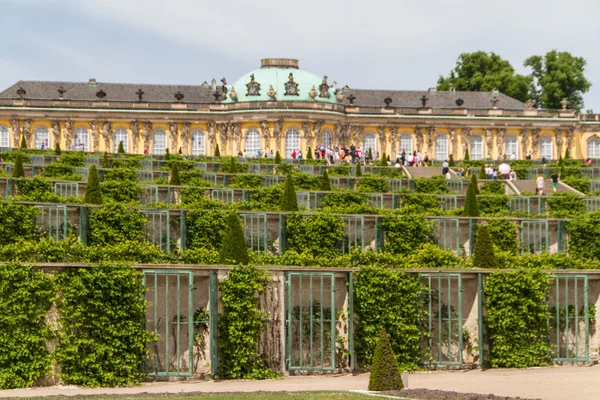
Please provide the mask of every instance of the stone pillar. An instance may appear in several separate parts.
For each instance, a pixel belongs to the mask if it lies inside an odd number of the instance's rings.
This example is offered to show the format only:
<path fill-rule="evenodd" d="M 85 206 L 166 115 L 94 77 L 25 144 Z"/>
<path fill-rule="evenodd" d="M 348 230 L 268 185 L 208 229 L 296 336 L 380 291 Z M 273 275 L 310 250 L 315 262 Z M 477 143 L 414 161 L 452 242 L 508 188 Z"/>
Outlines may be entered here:
<path fill-rule="evenodd" d="M 176 122 L 169 122 L 168 126 L 169 126 L 168 134 L 169 138 L 169 142 L 168 147 L 170 147 L 170 151 L 173 155 L 174 154 L 178 153 L 177 142 L 177 135 L 178 127 Z"/>
<path fill-rule="evenodd" d="M 352 139 L 351 141 L 356 147 L 360 146 L 361 141 L 361 137 L 364 131 L 364 127 L 360 125 L 352 125 L 350 126 L 351 130 Z"/>
<path fill-rule="evenodd" d="M 493 158 L 493 131 L 490 127 L 485 129 L 485 134 L 487 151 L 487 155 L 491 158 Z"/>
<path fill-rule="evenodd" d="M 74 126 L 74 122 L 71 120 L 67 120 L 64 125 L 65 126 L 64 130 L 65 144 L 66 149 L 70 149 L 70 146 L 73 140 Z M 95 121 L 91 121 L 96 123 L 96 137 L 97 135 L 98 129 L 97 122 Z"/>
<path fill-rule="evenodd" d="M 61 128 L 60 121 L 58 120 L 54 120 L 52 121 L 51 122 L 51 127 L 54 143 L 54 148 L 58 142 L 60 145 L 60 138 Z"/>
<path fill-rule="evenodd" d="M 452 145 L 452 150 L 451 154 L 452 154 L 454 160 L 457 160 L 458 155 L 457 142 L 457 135 L 456 128 L 451 128 L 449 129 L 450 137 L 450 141 Z"/>
<path fill-rule="evenodd" d="M 230 124 L 230 137 L 235 144 L 235 149 L 232 148 L 232 153 L 235 151 L 235 153 L 236 154 L 231 154 L 237 156 L 241 150 L 241 144 L 242 136 L 241 125 L 239 122 L 235 122 Z"/>
<path fill-rule="evenodd" d="M 562 157 L 563 141 L 563 136 L 562 129 L 560 128 L 555 128 L 555 134 L 557 150 L 557 158 Z"/>
<path fill-rule="evenodd" d="M 505 128 L 498 128 L 496 134 L 496 138 L 498 154 L 500 156 L 505 155 L 504 148 L 504 143 L 505 137 L 506 131 L 505 133 Z"/>
<path fill-rule="evenodd" d="M 391 154 L 390 158 L 393 162 L 396 159 L 398 151 L 397 144 L 398 126 L 391 126 L 390 129 L 390 140 Z"/>
<path fill-rule="evenodd" d="M 208 139 L 210 147 L 210 155 L 214 156 L 216 139 L 216 122 L 214 121 L 208 121 Z"/>
<path fill-rule="evenodd" d="M 314 139 L 315 137 L 315 148 L 312 148 L 313 151 L 317 148 L 321 146 L 323 143 L 323 139 L 321 129 L 324 122 L 323 120 L 319 120 L 314 123 L 313 134 Z"/>
<path fill-rule="evenodd" d="M 149 155 L 151 153 L 150 144 L 150 136 L 152 131 L 153 125 L 151 121 L 146 121 L 143 123 L 143 127 L 141 132 L 143 141 L 144 150 L 148 150 L 147 151 Z"/>
<path fill-rule="evenodd" d="M 469 150 L 469 155 L 470 153 L 470 148 L 471 132 L 471 128 L 467 127 L 465 127 L 461 129 L 461 142 L 463 150 L 463 159 L 466 154 L 466 151 Z"/>
<path fill-rule="evenodd" d="M 420 126 L 416 126 L 415 128 L 416 146 L 416 150 L 420 152 L 422 150 L 423 144 L 424 139 L 422 129 Z"/>
<path fill-rule="evenodd" d="M 437 130 L 438 129 L 434 126 L 429 126 L 427 129 L 427 147 L 426 152 L 428 152 L 430 156 L 433 154 L 434 141 L 434 137 Z"/>
<path fill-rule="evenodd" d="M 112 126 L 111 122 L 108 121 L 103 123 L 102 134 L 105 148 L 105 152 L 113 152 L 114 150 L 111 144 L 112 130 Z"/>
<path fill-rule="evenodd" d="M 522 156 L 524 160 L 528 152 L 529 136 L 529 129 L 527 128 L 522 128 L 521 132 L 522 142 Z"/>
<path fill-rule="evenodd" d="M 18 148 L 19 146 L 19 141 L 21 134 L 20 121 L 15 118 L 14 118 L 10 120 L 11 127 L 12 129 L 13 143 L 13 147 Z"/>
<path fill-rule="evenodd" d="M 260 124 L 261 133 L 264 144 L 264 153 L 268 155 L 270 152 L 270 146 L 271 134 L 268 121 L 264 120 Z"/>
<path fill-rule="evenodd" d="M 566 149 L 570 151 L 569 152 L 570 157 L 575 158 L 576 158 L 575 154 L 571 154 L 572 141 L 574 137 L 574 133 L 575 129 L 574 127 L 570 127 L 567 131 L 566 138 Z"/>
<path fill-rule="evenodd" d="M 29 148 L 31 145 L 31 126 L 33 122 L 32 119 L 28 119 L 24 121 L 23 120 L 22 129 L 22 133 Z"/>
<path fill-rule="evenodd" d="M 184 122 L 180 132 L 181 139 L 181 143 L 183 155 L 188 155 L 189 153 L 190 142 L 189 144 L 190 137 L 190 123 L 188 122 Z"/>
<path fill-rule="evenodd" d="M 309 147 L 313 152 L 314 150 L 314 139 L 310 121 L 303 121 L 302 124 L 303 138 L 305 141 L 305 150 L 306 152 Z M 304 158 L 308 157 L 307 153 Z"/>
<path fill-rule="evenodd" d="M 539 138 L 540 128 L 536 128 L 532 130 L 532 150 L 533 158 L 535 159 L 539 158 L 540 151 L 539 146 Z"/>
<path fill-rule="evenodd" d="M 283 121 L 284 120 L 280 119 L 274 122 L 274 124 L 273 135 L 275 139 L 275 145 L 276 151 L 280 152 L 281 157 L 285 159 L 285 152 L 281 152 L 281 139 L 283 127 Z M 275 156 L 276 152 L 274 152 Z"/>
<path fill-rule="evenodd" d="M 138 144 L 140 132 L 139 125 L 137 120 L 132 120 L 130 123 L 130 128 L 132 135 L 132 145 L 133 149 L 132 154 L 137 154 L 138 152 Z"/>
<path fill-rule="evenodd" d="M 379 157 L 383 157 L 383 152 L 387 153 L 387 144 L 386 131 L 386 127 L 384 126 L 379 126 L 378 128 L 379 148 L 380 146 Z"/>
<path fill-rule="evenodd" d="M 227 147 L 226 149 L 227 142 L 228 128 L 229 130 L 228 123 L 219 123 L 217 124 L 219 132 L 220 151 L 223 156 L 227 154 Z"/>

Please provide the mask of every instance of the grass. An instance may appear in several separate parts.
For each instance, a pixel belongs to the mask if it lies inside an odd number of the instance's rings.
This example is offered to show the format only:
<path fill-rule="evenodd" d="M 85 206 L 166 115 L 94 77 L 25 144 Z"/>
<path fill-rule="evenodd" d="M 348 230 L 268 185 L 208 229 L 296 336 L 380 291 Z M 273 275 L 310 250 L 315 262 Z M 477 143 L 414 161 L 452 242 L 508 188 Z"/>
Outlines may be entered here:
<path fill-rule="evenodd" d="M 361 400 L 372 399 L 372 397 L 360 394 L 347 392 L 308 392 L 286 393 L 266 393 L 235 394 L 199 394 L 186 396 L 165 394 L 159 394 L 155 396 L 149 396 L 145 395 L 141 396 L 126 396 L 122 397 L 104 396 L 100 395 L 96 396 L 74 397 L 69 397 L 69 400 L 89 400 L 92 398 L 107 398 L 110 400 L 155 400 L 161 398 L 166 398 L 170 400 L 251 400 L 345 400 Z M 44 398 L 29 398 L 32 400 L 44 399 L 45 400 L 64 400 L 64 397 L 46 397 Z"/>

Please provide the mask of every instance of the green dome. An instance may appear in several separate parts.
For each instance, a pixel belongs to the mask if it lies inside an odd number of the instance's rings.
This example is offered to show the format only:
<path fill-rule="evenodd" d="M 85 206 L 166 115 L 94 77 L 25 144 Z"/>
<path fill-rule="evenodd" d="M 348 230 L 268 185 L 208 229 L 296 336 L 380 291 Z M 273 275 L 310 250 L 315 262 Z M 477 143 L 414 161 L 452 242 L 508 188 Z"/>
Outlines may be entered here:
<path fill-rule="evenodd" d="M 324 87 L 325 80 L 311 73 L 298 69 L 298 60 L 286 59 L 263 59 L 261 68 L 250 72 L 238 79 L 232 86 L 228 87 L 228 96 L 222 103 L 252 102 L 259 101 L 298 101 L 336 103 L 336 89 L 332 86 Z M 276 95 L 272 99 L 269 95 L 271 85 Z M 328 97 L 321 96 L 321 88 Z M 311 92 L 315 99 L 311 97 Z"/>

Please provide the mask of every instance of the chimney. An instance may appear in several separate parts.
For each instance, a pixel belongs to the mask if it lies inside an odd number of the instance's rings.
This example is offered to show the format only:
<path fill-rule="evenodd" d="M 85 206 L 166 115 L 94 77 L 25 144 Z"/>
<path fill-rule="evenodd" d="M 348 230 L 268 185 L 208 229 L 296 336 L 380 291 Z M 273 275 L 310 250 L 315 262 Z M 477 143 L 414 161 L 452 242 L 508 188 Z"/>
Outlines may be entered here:
<path fill-rule="evenodd" d="M 92 86 L 96 86 L 96 79 L 94 78 L 90 78 L 89 81 L 89 85 Z"/>

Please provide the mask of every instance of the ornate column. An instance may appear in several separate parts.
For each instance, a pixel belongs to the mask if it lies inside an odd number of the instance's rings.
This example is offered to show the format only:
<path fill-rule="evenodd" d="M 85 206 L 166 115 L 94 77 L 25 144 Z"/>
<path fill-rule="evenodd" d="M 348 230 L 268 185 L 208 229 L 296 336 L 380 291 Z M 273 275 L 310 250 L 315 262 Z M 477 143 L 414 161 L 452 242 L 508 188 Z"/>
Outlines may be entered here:
<path fill-rule="evenodd" d="M 15 118 L 14 118 L 10 120 L 11 128 L 12 128 L 13 142 L 13 147 L 18 148 L 19 146 L 19 141 L 21 134 L 20 121 Z"/>
<path fill-rule="evenodd" d="M 242 139 L 241 123 L 237 122 L 235 122 L 230 124 L 230 134 L 232 138 L 235 143 L 235 155 L 237 155 L 241 150 L 241 137 Z M 232 151 L 233 153 L 233 148 Z"/>
<path fill-rule="evenodd" d="M 532 146 L 533 158 L 535 159 L 539 158 L 539 138 L 540 128 L 536 128 L 532 130 Z"/>
<path fill-rule="evenodd" d="M 169 125 L 169 129 L 168 133 L 170 141 L 170 150 L 173 154 L 178 152 L 177 145 L 177 129 L 178 127 L 176 122 L 169 122 L 168 127 Z"/>
<path fill-rule="evenodd" d="M 183 155 L 188 155 L 188 151 L 190 143 L 189 144 L 190 136 L 190 123 L 188 122 L 184 122 L 180 132 L 182 149 Z"/>
<path fill-rule="evenodd" d="M 559 157 L 562 157 L 563 140 L 563 136 L 562 129 L 560 128 L 555 128 L 555 134 L 556 140 L 557 152 Z"/>
<path fill-rule="evenodd" d="M 312 132 L 311 125 L 310 121 L 303 121 L 302 124 L 302 129 L 306 148 L 310 148 L 312 152 L 313 150 L 314 152 L 314 137 Z M 305 157 L 308 157 L 308 154 L 306 154 Z"/>
<path fill-rule="evenodd" d="M 143 141 L 143 145 L 145 150 L 147 149 L 149 154 L 150 152 L 150 147 L 149 149 L 150 143 L 150 135 L 152 131 L 153 125 L 151 121 L 146 121 L 143 123 L 143 127 L 141 133 Z"/>
<path fill-rule="evenodd" d="M 471 128 L 467 127 L 465 127 L 461 129 L 461 142 L 463 150 L 463 158 L 466 154 L 466 151 L 470 149 L 471 132 Z"/>
<path fill-rule="evenodd" d="M 360 138 L 362 135 L 364 131 L 364 127 L 360 125 L 351 125 L 350 127 L 351 129 L 352 141 L 355 146 L 359 146 L 361 141 Z"/>
<path fill-rule="evenodd" d="M 111 146 L 112 127 L 112 123 L 108 121 L 107 121 L 103 123 L 102 132 L 103 139 L 105 147 L 105 152 L 113 152 L 114 149 Z"/>
<path fill-rule="evenodd" d="M 138 152 L 138 144 L 140 132 L 139 125 L 137 120 L 132 120 L 130 123 L 130 129 L 132 133 L 132 138 L 133 154 L 137 154 Z"/>
<path fill-rule="evenodd" d="M 390 129 L 390 138 L 391 154 L 391 158 L 393 162 L 397 156 L 398 151 L 397 146 L 397 144 L 398 126 L 391 126 Z"/>
<path fill-rule="evenodd" d="M 275 145 L 276 151 L 281 151 L 281 138 L 283 126 L 283 120 L 281 119 L 276 121 L 275 122 L 274 124 L 273 135 L 275 139 Z M 282 154 L 282 159 L 284 155 L 286 154 Z"/>
<path fill-rule="evenodd" d="M 385 132 L 386 129 L 385 126 L 379 126 L 378 129 L 378 134 L 380 149 L 380 158 L 382 157 L 384 152 L 387 152 L 387 140 Z"/>
<path fill-rule="evenodd" d="M 319 120 L 314 123 L 313 132 L 313 137 L 316 139 L 315 148 L 312 148 L 313 151 L 318 147 L 322 145 L 323 144 L 322 135 L 321 129 L 324 122 L 323 120 Z"/>
<path fill-rule="evenodd" d="M 521 129 L 522 145 L 522 150 L 523 158 L 524 160 L 528 152 L 529 136 L 529 129 L 525 127 Z"/>
<path fill-rule="evenodd" d="M 228 127 L 228 123 L 218 123 L 219 137 L 220 147 L 221 151 L 221 155 L 226 155 L 227 153 L 226 145 L 227 143 Z"/>
<path fill-rule="evenodd" d="M 90 128 L 92 139 L 92 151 L 99 151 L 99 128 L 98 121 L 94 120 L 93 120 L 91 121 L 90 122 Z M 67 148 L 70 148 L 71 138 L 70 133 L 67 139 L 67 134 L 65 134 L 65 144 Z"/>
<path fill-rule="evenodd" d="M 497 137 L 496 138 L 498 152 L 499 156 L 504 154 L 504 143 L 505 137 L 506 131 L 505 133 L 505 128 L 498 128 L 496 133 Z"/>
<path fill-rule="evenodd" d="M 434 136 L 437 129 L 435 126 L 429 126 L 427 129 L 427 151 L 429 154 L 433 154 Z"/>
<path fill-rule="evenodd" d="M 71 120 L 67 120 L 64 124 L 64 131 L 65 145 L 66 149 L 69 149 L 71 144 L 73 140 L 74 126 L 74 122 Z M 97 133 L 97 129 L 96 127 L 96 131 Z"/>
<path fill-rule="evenodd" d="M 351 130 L 351 126 L 348 124 L 343 124 L 339 123 L 334 126 L 335 135 L 335 139 L 336 139 L 339 146 L 348 146 Z"/>
<path fill-rule="evenodd" d="M 216 122 L 214 121 L 208 121 L 208 138 L 210 146 L 210 154 L 214 156 L 215 149 L 216 135 Z"/>
<path fill-rule="evenodd" d="M 270 152 L 270 144 L 271 134 L 268 121 L 265 120 L 260 123 L 261 134 L 262 134 L 264 145 L 264 151 L 267 156 Z"/>
<path fill-rule="evenodd" d="M 28 120 L 23 121 L 22 129 L 22 133 L 24 136 L 28 147 L 30 146 L 31 142 L 31 126 L 33 122 L 32 119 L 26 119 Z"/>
<path fill-rule="evenodd" d="M 485 131 L 486 142 L 487 148 L 487 155 L 489 155 L 491 159 L 493 156 L 493 130 L 490 128 L 486 128 Z"/>
<path fill-rule="evenodd" d="M 570 151 L 569 152 L 569 156 L 572 157 L 574 156 L 571 152 L 572 141 L 574 137 L 574 133 L 575 129 L 574 127 L 570 127 L 567 131 L 566 138 L 566 150 Z"/>
<path fill-rule="evenodd" d="M 416 149 L 417 151 L 421 151 L 422 149 L 424 139 L 422 129 L 420 126 L 416 126 L 415 129 L 416 145 Z"/>
<path fill-rule="evenodd" d="M 457 160 L 458 153 L 457 144 L 457 135 L 456 128 L 449 128 L 450 138 L 450 139 L 452 146 L 452 155 L 454 160 Z"/>
<path fill-rule="evenodd" d="M 60 143 L 60 133 L 61 129 L 60 122 L 59 120 L 52 120 L 51 123 L 51 128 L 53 136 L 54 144 Z"/>

